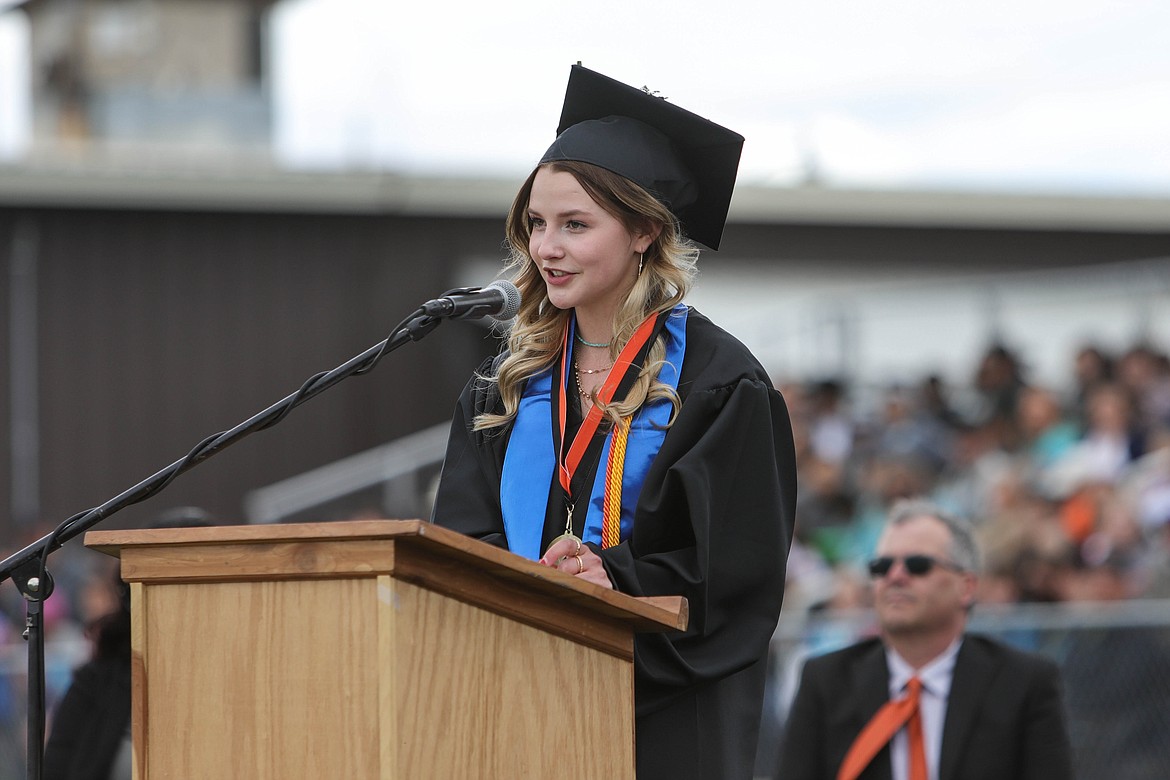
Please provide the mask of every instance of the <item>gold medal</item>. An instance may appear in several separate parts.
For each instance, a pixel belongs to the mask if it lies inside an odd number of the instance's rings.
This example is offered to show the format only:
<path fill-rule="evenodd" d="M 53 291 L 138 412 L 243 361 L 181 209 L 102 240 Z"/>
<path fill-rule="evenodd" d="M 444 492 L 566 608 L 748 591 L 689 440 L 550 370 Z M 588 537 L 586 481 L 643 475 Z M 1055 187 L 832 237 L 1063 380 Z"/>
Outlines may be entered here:
<path fill-rule="evenodd" d="M 570 533 L 564 533 L 554 539 L 550 545 L 550 548 L 555 545 L 560 541 L 564 539 L 570 539 L 576 542 L 576 546 L 573 553 L 559 556 L 553 565 L 558 567 L 560 563 L 570 558 L 576 557 L 581 569 L 583 568 L 579 554 L 583 547 L 582 540 L 574 534 Z"/>
<path fill-rule="evenodd" d="M 558 564 L 567 558 L 576 556 L 582 548 L 583 544 L 581 538 L 574 534 L 572 530 L 572 525 L 573 505 L 566 503 L 566 520 L 565 531 L 550 543 L 550 548 L 559 542 L 564 539 L 570 539 L 576 542 L 575 551 L 570 555 L 565 555 L 558 558 Z"/>
<path fill-rule="evenodd" d="M 550 545 L 550 548 L 559 542 L 564 539 L 570 539 L 576 542 L 576 547 L 573 554 L 562 556 L 562 558 L 571 557 L 579 553 L 583 545 L 582 541 L 579 537 L 572 533 L 564 533 L 554 539 Z"/>

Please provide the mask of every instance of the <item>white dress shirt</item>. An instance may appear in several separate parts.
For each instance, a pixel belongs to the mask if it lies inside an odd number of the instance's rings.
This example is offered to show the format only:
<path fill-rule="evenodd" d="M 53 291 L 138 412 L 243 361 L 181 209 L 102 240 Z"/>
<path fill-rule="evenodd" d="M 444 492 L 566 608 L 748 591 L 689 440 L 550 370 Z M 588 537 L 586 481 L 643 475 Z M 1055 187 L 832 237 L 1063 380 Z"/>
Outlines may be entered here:
<path fill-rule="evenodd" d="M 917 676 L 921 682 L 920 707 L 929 780 L 938 780 L 939 765 L 943 728 L 956 657 L 961 643 L 961 637 L 953 642 L 945 651 L 921 669 L 916 670 L 888 645 L 886 651 L 891 699 L 901 698 L 911 677 Z M 904 727 L 894 737 L 891 743 L 892 776 L 894 780 L 909 780 L 909 748 L 907 732 Z"/>

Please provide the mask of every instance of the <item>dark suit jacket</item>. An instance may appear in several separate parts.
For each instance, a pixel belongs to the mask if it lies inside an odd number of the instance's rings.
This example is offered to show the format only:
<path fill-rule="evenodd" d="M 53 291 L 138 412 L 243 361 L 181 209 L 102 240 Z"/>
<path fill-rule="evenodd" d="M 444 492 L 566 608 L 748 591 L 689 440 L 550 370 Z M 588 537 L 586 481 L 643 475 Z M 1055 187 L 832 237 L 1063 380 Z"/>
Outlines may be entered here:
<path fill-rule="evenodd" d="M 966 635 L 957 656 L 945 718 L 939 768 L 940 780 L 1000 780 L 1025 779 L 1062 780 L 1072 777 L 1072 761 L 1058 667 L 1048 659 L 1016 650 L 983 636 Z M 785 730 L 778 776 L 781 780 L 833 780 L 853 740 L 876 711 L 888 700 L 888 670 L 883 646 L 879 639 L 870 639 L 837 652 L 807 661 Z M 889 780 L 892 773 L 888 747 L 883 749 L 861 776 L 862 780 Z"/>

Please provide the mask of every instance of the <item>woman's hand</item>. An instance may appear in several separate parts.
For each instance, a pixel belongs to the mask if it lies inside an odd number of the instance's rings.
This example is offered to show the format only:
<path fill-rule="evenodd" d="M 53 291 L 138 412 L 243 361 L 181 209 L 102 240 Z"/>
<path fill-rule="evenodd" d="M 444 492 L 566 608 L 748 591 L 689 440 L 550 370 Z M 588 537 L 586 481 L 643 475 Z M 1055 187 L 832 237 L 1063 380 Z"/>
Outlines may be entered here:
<path fill-rule="evenodd" d="M 601 559 L 592 549 L 575 538 L 565 536 L 555 541 L 544 554 L 539 562 L 544 565 L 551 566 L 561 571 L 613 590 L 613 585 L 605 570 Z"/>

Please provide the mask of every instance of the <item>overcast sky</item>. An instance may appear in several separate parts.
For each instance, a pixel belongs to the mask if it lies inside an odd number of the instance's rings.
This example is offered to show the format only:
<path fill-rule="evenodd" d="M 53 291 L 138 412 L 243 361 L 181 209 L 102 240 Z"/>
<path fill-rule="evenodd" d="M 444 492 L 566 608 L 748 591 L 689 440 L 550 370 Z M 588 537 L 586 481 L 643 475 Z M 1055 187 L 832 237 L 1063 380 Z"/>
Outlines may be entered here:
<path fill-rule="evenodd" d="M 889 188 L 912 187 L 1170 195 L 1170 3 L 1163 0 L 801 0 L 601 0 L 573 5 L 540 1 L 391 3 L 384 0 L 283 0 L 272 19 L 271 84 L 275 110 L 274 143 L 281 160 L 292 165 L 523 175 L 552 139 L 570 66 L 575 61 L 635 86 L 649 86 L 679 104 L 746 135 L 741 181 L 790 185 L 814 174 L 827 184 Z M 0 24 L 0 154 L 22 112 L 11 105 L 20 50 L 6 24 Z"/>
<path fill-rule="evenodd" d="M 885 187 L 917 186 L 1170 194 L 1170 3 L 1163 0 L 882 0 L 779 0 L 602 0 L 576 5 L 520 0 L 503 3 L 386 3 L 381 0 L 290 0 L 276 16 L 274 88 L 279 114 L 277 145 L 288 160 L 455 170 L 527 170 L 552 138 L 570 65 L 575 61 L 635 86 L 648 85 L 677 103 L 745 134 L 743 180 L 792 184 L 812 170 L 832 184 Z"/>

